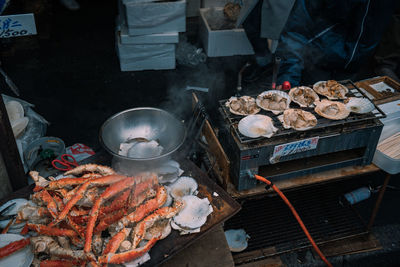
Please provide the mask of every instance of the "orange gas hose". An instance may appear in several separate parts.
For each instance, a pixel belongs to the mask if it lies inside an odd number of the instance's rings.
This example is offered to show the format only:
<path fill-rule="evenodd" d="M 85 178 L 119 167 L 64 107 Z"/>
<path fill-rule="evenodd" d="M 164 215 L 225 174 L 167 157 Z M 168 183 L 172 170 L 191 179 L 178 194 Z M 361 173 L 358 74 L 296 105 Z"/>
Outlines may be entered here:
<path fill-rule="evenodd" d="M 334 267 L 332 265 L 326 258 L 320 250 L 308 231 L 300 217 L 292 205 L 283 193 L 271 182 L 262 176 L 256 175 L 255 176 L 256 179 L 261 181 L 272 187 L 273 189 L 282 199 L 288 206 L 304 232 L 307 237 L 315 250 L 320 257 L 326 264 L 327 266 L 332 267 Z"/>

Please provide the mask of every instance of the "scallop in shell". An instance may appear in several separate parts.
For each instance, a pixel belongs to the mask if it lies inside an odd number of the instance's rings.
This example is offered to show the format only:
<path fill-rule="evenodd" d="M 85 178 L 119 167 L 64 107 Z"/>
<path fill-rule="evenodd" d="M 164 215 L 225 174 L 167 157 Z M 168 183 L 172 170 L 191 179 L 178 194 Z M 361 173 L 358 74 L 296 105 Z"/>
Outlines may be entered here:
<path fill-rule="evenodd" d="M 347 118 L 349 116 L 350 112 L 343 103 L 336 101 L 332 101 L 324 99 L 323 100 L 319 102 L 318 100 L 316 103 L 315 112 L 321 116 L 332 120 L 339 120 Z"/>
<path fill-rule="evenodd" d="M 255 115 L 250 115 L 245 117 L 239 121 L 238 128 L 240 133 L 248 137 L 252 138 L 256 138 L 262 136 L 269 138 L 276 132 L 279 130 L 274 126 L 271 118 L 265 115 L 261 115 L 257 114 Z"/>
<path fill-rule="evenodd" d="M 348 92 L 348 88 L 334 80 L 329 80 L 327 81 L 321 81 L 314 84 L 313 87 L 314 91 L 321 95 L 325 96 L 329 99 L 331 100 L 342 99 L 346 99 L 346 95 Z"/>
<path fill-rule="evenodd" d="M 180 199 L 185 196 L 188 195 L 192 195 L 196 193 L 198 186 L 196 180 L 191 177 L 183 176 L 171 185 L 170 184 L 171 193 L 170 191 L 171 196 L 175 199 Z"/>
<path fill-rule="evenodd" d="M 362 98 L 350 97 L 346 102 L 345 107 L 351 112 L 362 114 L 370 112 L 375 109 L 374 105 L 368 99 L 364 98 Z"/>
<path fill-rule="evenodd" d="M 183 204 L 184 202 L 184 207 L 177 215 L 173 217 L 174 224 L 171 224 L 173 228 L 177 226 L 182 229 L 187 230 L 193 230 L 199 228 L 206 223 L 208 214 L 209 215 L 214 211 L 208 199 L 209 198 L 205 198 L 201 199 L 199 197 L 191 195 L 187 195 L 182 198 Z"/>
<path fill-rule="evenodd" d="M 237 115 L 250 115 L 258 113 L 261 109 L 257 106 L 256 101 L 253 97 L 248 96 L 236 97 L 232 96 L 225 104 L 225 106 L 229 108 L 230 112 Z"/>
<path fill-rule="evenodd" d="M 256 99 L 256 102 L 259 107 L 265 110 L 273 112 L 276 115 L 282 112 L 286 109 L 288 109 L 291 101 L 290 96 L 286 93 L 282 91 L 276 90 L 271 90 L 269 91 L 265 91 L 258 95 Z"/>
<path fill-rule="evenodd" d="M 300 107 L 308 107 L 313 106 L 313 105 L 315 101 L 319 101 L 319 98 L 317 94 L 314 90 L 309 87 L 303 86 L 298 86 L 300 87 L 296 87 L 292 88 L 289 92 L 289 95 L 292 101 L 300 105 Z"/>
<path fill-rule="evenodd" d="M 284 111 L 285 112 L 281 115 L 277 117 L 282 123 L 285 129 L 287 129 L 292 128 L 296 130 L 301 131 L 307 130 L 312 128 L 317 125 L 317 120 L 315 116 L 311 113 L 300 109 L 289 109 Z"/>

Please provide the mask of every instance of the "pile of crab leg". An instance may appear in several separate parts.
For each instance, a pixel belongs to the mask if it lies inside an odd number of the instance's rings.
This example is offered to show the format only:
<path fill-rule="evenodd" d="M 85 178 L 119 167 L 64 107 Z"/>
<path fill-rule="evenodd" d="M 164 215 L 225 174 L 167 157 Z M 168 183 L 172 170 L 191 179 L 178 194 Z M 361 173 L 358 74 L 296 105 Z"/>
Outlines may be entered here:
<path fill-rule="evenodd" d="M 158 240 L 165 238 L 168 234 L 169 221 L 183 208 L 183 203 L 177 199 L 171 206 L 164 206 L 168 194 L 165 188 L 159 184 L 157 175 L 153 173 L 144 173 L 129 177 L 117 174 L 111 168 L 94 164 L 86 164 L 64 173 L 65 178 L 58 180 L 46 180 L 36 172 L 30 172 L 31 176 L 35 182 L 34 192 L 31 197 L 32 202 L 24 206 L 18 213 L 15 223 L 27 222 L 22 232 L 31 231 L 33 236 L 29 240 L 35 255 L 34 266 L 105 266 L 109 264 L 120 264 L 133 261 L 148 252 Z"/>

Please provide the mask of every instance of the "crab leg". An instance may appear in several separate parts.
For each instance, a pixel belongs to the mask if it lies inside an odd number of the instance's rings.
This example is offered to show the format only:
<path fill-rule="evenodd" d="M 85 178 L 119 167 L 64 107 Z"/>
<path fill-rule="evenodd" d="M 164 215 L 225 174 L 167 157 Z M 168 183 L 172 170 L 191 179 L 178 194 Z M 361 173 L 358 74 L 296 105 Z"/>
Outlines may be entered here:
<path fill-rule="evenodd" d="M 124 209 L 120 209 L 112 214 L 112 215 L 105 216 L 98 224 L 95 228 L 94 231 L 94 233 L 100 233 L 105 230 L 112 224 L 123 218 L 126 212 L 126 210 Z"/>
<path fill-rule="evenodd" d="M 156 221 L 163 219 L 169 219 L 176 215 L 182 208 L 183 206 L 183 202 L 176 201 L 173 207 L 164 207 L 157 210 L 155 212 L 148 216 L 136 225 L 133 232 L 132 233 L 133 237 L 132 246 L 134 248 L 136 248 L 139 243 L 143 238 L 148 228 L 152 227 Z"/>
<path fill-rule="evenodd" d="M 5 246 L 0 248 L 0 259 L 5 257 L 25 247 L 30 244 L 30 240 L 28 237 L 27 239 L 23 239 L 16 241 L 12 242 L 9 244 Z"/>
<path fill-rule="evenodd" d="M 79 216 L 88 215 L 90 211 L 89 209 L 78 209 L 77 207 L 73 207 L 70 212 L 70 215 L 73 216 Z"/>
<path fill-rule="evenodd" d="M 74 230 L 69 229 L 65 229 L 38 224 L 30 224 L 28 223 L 27 225 L 29 229 L 34 231 L 42 235 L 57 236 L 63 236 L 74 237 L 78 235 Z"/>
<path fill-rule="evenodd" d="M 81 226 L 75 223 L 71 218 L 71 216 L 67 215 L 67 222 L 70 227 L 76 232 L 77 232 L 80 237 L 83 238 L 84 238 L 84 228 Z"/>
<path fill-rule="evenodd" d="M 98 216 L 105 215 L 121 208 L 125 206 L 123 205 L 126 205 L 126 203 L 130 194 L 130 191 L 128 190 L 124 192 L 119 196 L 114 199 L 109 206 L 102 207 L 100 211 L 100 215 Z"/>
<path fill-rule="evenodd" d="M 134 249 L 126 252 L 116 254 L 112 253 L 109 253 L 106 255 L 99 257 L 99 263 L 104 264 L 109 264 L 107 263 L 115 264 L 119 264 L 132 261 L 133 260 L 138 258 L 143 255 L 151 249 L 155 244 L 158 240 L 158 238 L 153 238 L 144 246 L 138 249 Z"/>
<path fill-rule="evenodd" d="M 156 197 L 147 201 L 143 204 L 139 206 L 136 210 L 123 218 L 119 221 L 125 226 L 126 226 L 130 223 L 135 223 L 140 221 L 146 216 L 150 213 L 159 208 L 164 204 L 167 198 L 167 193 L 166 189 L 162 186 L 160 186 L 157 190 L 157 192 Z"/>
<path fill-rule="evenodd" d="M 48 186 L 48 189 L 53 190 L 59 189 L 62 188 L 69 186 L 75 186 L 80 185 L 88 181 L 88 178 L 66 178 L 55 181 L 51 181 Z M 110 175 L 89 179 L 92 183 L 91 182 L 91 186 L 104 186 L 112 184 L 127 178 L 126 176 L 114 174 Z"/>
<path fill-rule="evenodd" d="M 91 181 L 86 181 L 76 192 L 75 196 L 67 203 L 62 211 L 58 216 L 49 226 L 53 226 L 57 224 L 65 218 L 69 212 L 72 207 L 82 198 L 84 193 L 87 189 L 90 184 Z"/>
<path fill-rule="evenodd" d="M 85 244 L 84 251 L 87 252 L 91 251 L 92 236 L 95 224 L 97 220 L 99 211 L 101 206 L 103 202 L 121 192 L 129 189 L 135 185 L 135 177 L 129 177 L 113 184 L 107 188 L 95 202 L 90 213 L 90 218 L 87 224 L 87 228 L 85 238 Z"/>
<path fill-rule="evenodd" d="M 120 245 L 126 238 L 129 234 L 131 230 L 132 229 L 126 228 L 123 229 L 112 237 L 107 244 L 103 252 L 103 255 L 105 255 L 109 253 L 115 253 L 118 249 Z"/>
<path fill-rule="evenodd" d="M 68 260 L 45 260 L 40 263 L 40 267 L 71 267 L 78 266 L 82 263 L 80 261 Z"/>
<path fill-rule="evenodd" d="M 98 173 L 104 176 L 108 175 L 112 175 L 116 173 L 115 172 L 112 168 L 105 166 L 94 164 L 84 164 L 86 165 L 81 165 L 71 170 L 64 173 L 64 175 L 79 175 L 85 172 L 91 172 Z"/>
<path fill-rule="evenodd" d="M 38 203 L 43 203 L 48 206 L 47 207 L 49 211 L 53 218 L 56 218 L 58 213 L 57 205 L 56 203 L 47 190 L 43 190 L 39 192 L 38 192 L 33 195 L 33 200 Z"/>

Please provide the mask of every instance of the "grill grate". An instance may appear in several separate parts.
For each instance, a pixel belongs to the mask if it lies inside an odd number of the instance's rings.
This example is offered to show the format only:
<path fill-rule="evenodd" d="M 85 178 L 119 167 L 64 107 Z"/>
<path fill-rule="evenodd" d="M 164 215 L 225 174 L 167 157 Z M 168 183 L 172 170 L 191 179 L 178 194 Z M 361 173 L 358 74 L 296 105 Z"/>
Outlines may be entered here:
<path fill-rule="evenodd" d="M 328 131 L 334 132 L 342 129 L 347 126 L 361 122 L 365 122 L 369 120 L 378 119 L 386 117 L 386 115 L 374 104 L 375 108 L 372 112 L 365 114 L 361 114 L 351 113 L 345 120 L 332 120 L 322 117 L 315 113 L 313 108 L 302 108 L 303 110 L 308 111 L 315 115 L 318 122 L 315 127 L 306 131 L 297 131 L 293 129 L 284 129 L 281 123 L 278 119 L 278 115 L 275 115 L 271 112 L 262 110 L 257 114 L 268 115 L 273 121 L 274 126 L 278 128 L 278 132 L 274 134 L 273 138 L 281 136 L 292 136 L 300 138 L 305 136 L 309 133 L 315 133 L 319 131 L 327 132 Z M 225 119 L 228 123 L 241 143 L 248 143 L 266 139 L 265 137 L 253 138 L 246 137 L 239 132 L 238 127 L 238 123 L 243 117 L 243 116 L 232 114 L 225 105 L 227 100 L 219 100 L 220 107 L 220 111 Z M 374 102 L 350 80 L 341 81 L 341 83 L 349 89 L 348 97 L 363 97 L 369 99 L 372 103 Z M 298 108 L 297 104 L 291 102 L 290 107 L 293 108 Z"/>
<path fill-rule="evenodd" d="M 241 211 L 231 219 L 226 222 L 224 226 L 225 230 L 243 228 L 250 237 L 247 249 L 241 253 L 232 253 L 237 256 L 252 251 L 263 249 L 263 257 L 271 256 L 311 246 L 305 235 L 289 209 L 279 196 L 264 196 L 263 198 L 255 199 L 247 199 L 243 201 Z M 329 184 L 303 188 L 285 192 L 285 194 L 299 214 L 314 240 L 319 244 L 336 240 L 348 237 L 367 233 L 367 229 L 364 222 L 351 206 L 347 205 L 342 205 L 339 200 L 339 196 L 343 195 L 343 188 Z M 266 250 L 271 247 L 275 248 L 272 250 Z M 269 255 L 266 251 L 271 251 Z"/>

